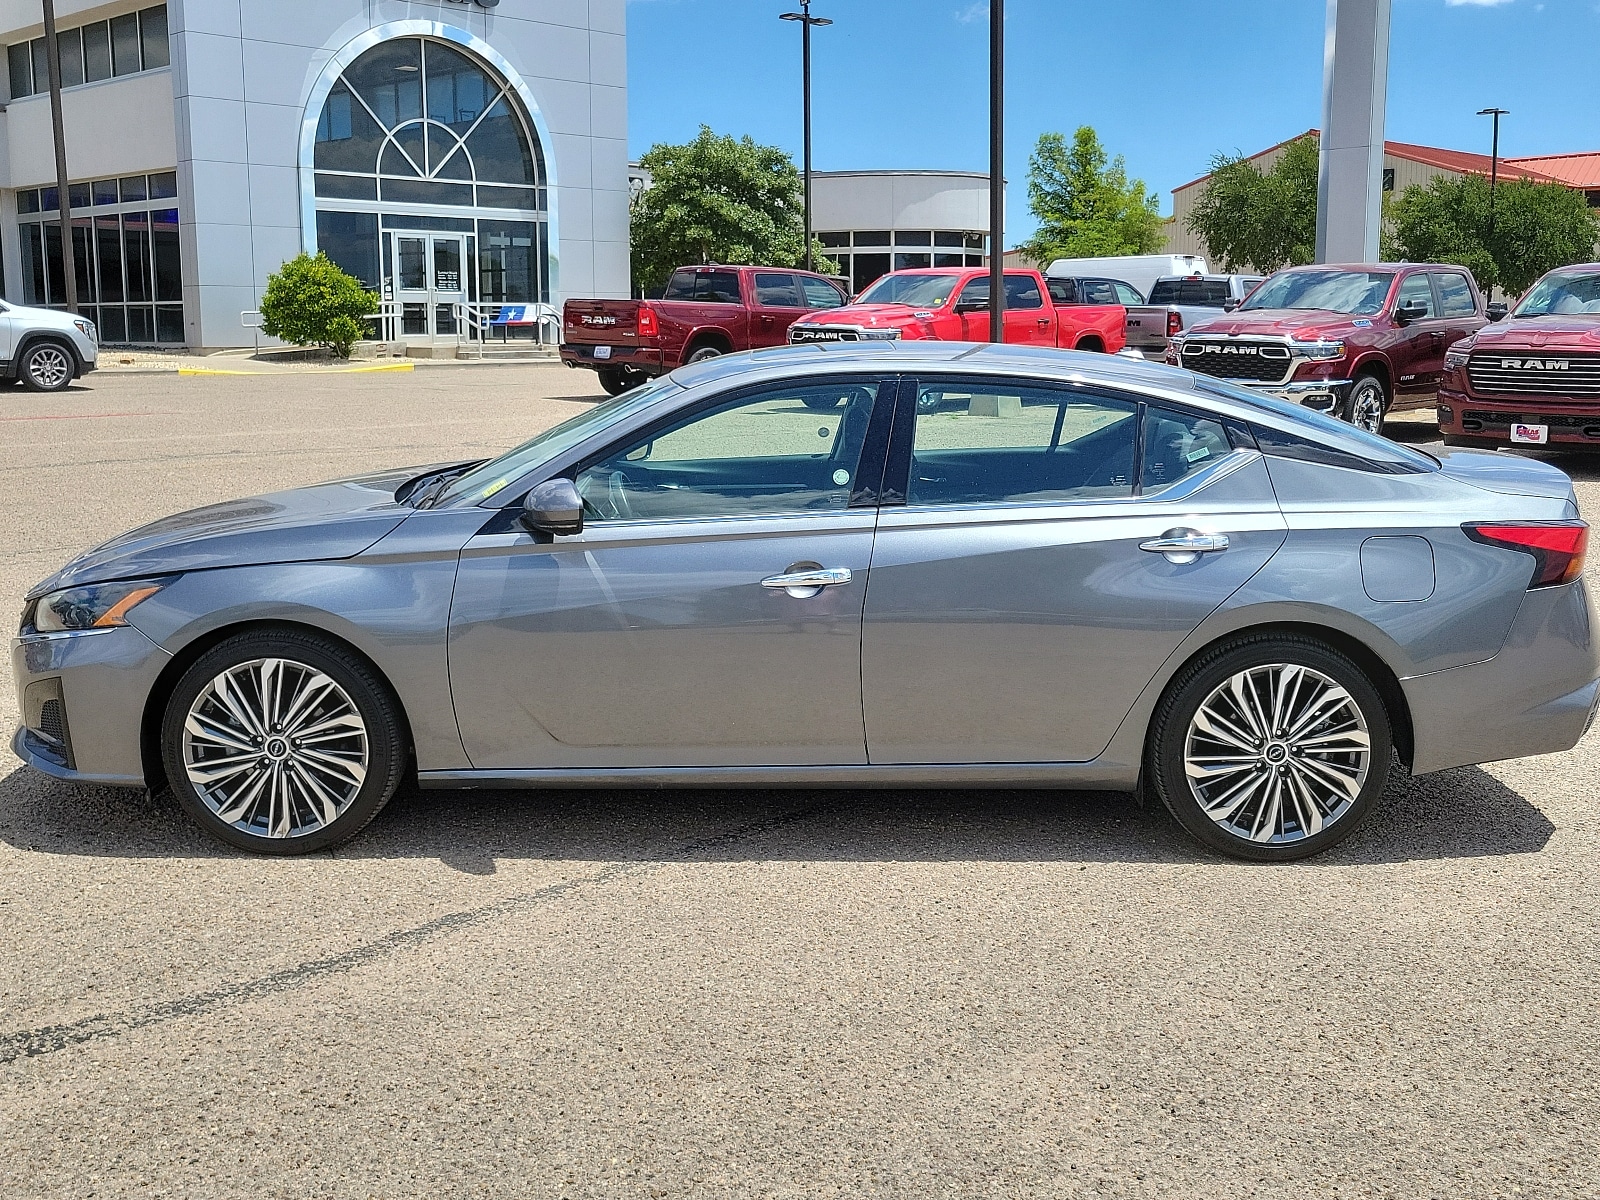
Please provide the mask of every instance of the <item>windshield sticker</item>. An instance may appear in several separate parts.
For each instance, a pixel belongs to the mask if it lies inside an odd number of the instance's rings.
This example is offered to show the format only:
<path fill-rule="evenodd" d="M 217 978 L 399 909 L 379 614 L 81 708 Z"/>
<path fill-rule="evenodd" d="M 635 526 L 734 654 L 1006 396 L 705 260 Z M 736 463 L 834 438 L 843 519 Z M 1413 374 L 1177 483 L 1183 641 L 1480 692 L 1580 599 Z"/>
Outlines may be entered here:
<path fill-rule="evenodd" d="M 501 478 L 487 486 L 483 494 L 483 498 L 487 499 L 506 487 L 510 481 L 508 478 Z"/>
<path fill-rule="evenodd" d="M 1191 452 L 1186 455 L 1186 462 L 1193 463 L 1202 460 L 1210 455 L 1210 449 L 1203 447 L 1195 451 Z"/>
<path fill-rule="evenodd" d="M 849 472 L 843 469 L 839 469 L 834 472 L 832 478 L 835 485 L 839 486 L 843 486 L 849 483 L 850 479 Z"/>

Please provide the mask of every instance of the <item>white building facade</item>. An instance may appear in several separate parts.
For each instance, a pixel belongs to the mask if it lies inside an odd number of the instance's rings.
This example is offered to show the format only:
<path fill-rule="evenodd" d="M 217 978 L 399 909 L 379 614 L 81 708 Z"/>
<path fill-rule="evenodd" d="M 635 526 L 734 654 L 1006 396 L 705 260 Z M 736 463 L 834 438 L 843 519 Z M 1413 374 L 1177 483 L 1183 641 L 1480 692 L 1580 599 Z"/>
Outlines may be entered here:
<path fill-rule="evenodd" d="M 922 171 L 834 171 L 813 173 L 813 228 L 857 293 L 888 271 L 939 266 L 980 266 L 986 261 L 989 220 L 989 176 L 977 173 Z"/>
<path fill-rule="evenodd" d="M 72 231 L 80 310 L 95 319 L 107 344 L 184 344 L 199 350 L 251 345 L 256 337 L 244 315 L 257 308 L 268 276 L 301 251 L 322 250 L 390 302 L 406 337 L 452 335 L 457 303 L 561 303 L 566 296 L 627 296 L 629 285 L 625 0 L 171 0 L 166 4 L 58 0 Z M 38 0 L 0 0 L 9 99 L 0 118 L 0 251 L 6 299 L 27 304 L 64 305 L 65 285 L 45 54 Z"/>

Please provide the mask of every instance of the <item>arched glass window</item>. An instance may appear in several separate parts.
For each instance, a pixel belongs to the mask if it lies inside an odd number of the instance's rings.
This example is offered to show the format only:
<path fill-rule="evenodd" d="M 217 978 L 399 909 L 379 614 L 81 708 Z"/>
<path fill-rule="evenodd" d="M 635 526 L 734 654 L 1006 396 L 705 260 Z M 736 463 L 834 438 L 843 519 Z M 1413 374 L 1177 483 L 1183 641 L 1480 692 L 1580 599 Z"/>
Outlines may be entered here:
<path fill-rule="evenodd" d="M 548 182 L 543 149 L 514 87 L 497 72 L 454 44 L 429 37 L 402 37 L 383 42 L 360 55 L 336 79 L 318 116 L 312 158 L 318 246 L 344 268 L 403 310 L 407 334 L 448 334 L 454 331 L 454 304 L 549 301 Z"/>
<path fill-rule="evenodd" d="M 544 166 L 541 147 L 531 134 L 516 94 L 485 68 L 454 47 L 431 39 L 403 38 L 373 47 L 344 71 L 332 90 L 319 117 L 315 146 L 316 193 L 319 197 L 537 212 L 543 209 Z"/>

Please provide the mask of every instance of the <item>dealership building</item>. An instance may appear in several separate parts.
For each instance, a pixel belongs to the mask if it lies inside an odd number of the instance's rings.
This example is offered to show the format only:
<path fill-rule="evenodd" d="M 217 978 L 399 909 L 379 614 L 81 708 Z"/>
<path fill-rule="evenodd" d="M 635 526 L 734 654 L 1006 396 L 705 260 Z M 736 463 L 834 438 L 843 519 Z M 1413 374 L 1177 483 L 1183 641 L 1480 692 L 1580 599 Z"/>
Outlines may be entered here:
<path fill-rule="evenodd" d="M 97 321 L 106 343 L 171 344 L 207 349 L 253 345 L 252 318 L 268 276 L 296 253 L 320 249 L 388 300 L 405 337 L 451 335 L 458 303 L 560 303 L 565 296 L 627 296 L 629 288 L 625 0 L 173 0 L 168 4 L 58 0 L 71 229 L 80 309 Z M 0 0 L 8 99 L 0 116 L 0 288 L 13 303 L 62 306 L 66 297 L 45 47 L 38 0 Z"/>

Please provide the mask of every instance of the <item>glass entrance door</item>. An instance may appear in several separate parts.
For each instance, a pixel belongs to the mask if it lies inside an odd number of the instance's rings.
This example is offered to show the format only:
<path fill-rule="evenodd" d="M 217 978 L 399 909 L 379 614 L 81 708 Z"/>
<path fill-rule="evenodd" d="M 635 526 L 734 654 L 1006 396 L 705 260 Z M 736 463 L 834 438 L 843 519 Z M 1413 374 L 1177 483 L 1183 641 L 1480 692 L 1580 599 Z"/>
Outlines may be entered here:
<path fill-rule="evenodd" d="M 469 302 L 467 273 L 468 251 L 466 234 L 398 231 L 386 235 L 390 241 L 391 280 L 401 338 L 420 342 L 457 336 L 456 305 Z"/>

